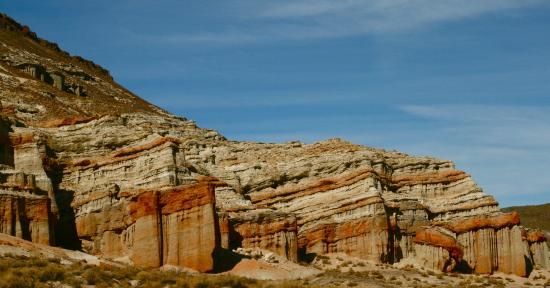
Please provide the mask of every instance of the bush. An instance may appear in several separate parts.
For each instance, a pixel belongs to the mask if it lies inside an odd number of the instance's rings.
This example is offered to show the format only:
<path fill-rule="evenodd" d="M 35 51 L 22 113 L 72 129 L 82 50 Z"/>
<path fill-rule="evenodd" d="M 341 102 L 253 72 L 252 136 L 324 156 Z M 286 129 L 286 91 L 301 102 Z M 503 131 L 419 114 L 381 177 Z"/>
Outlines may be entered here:
<path fill-rule="evenodd" d="M 61 281 L 65 279 L 65 274 L 64 270 L 61 269 L 56 267 L 46 267 L 42 269 L 42 271 L 38 277 L 41 282 L 56 281 Z"/>
<path fill-rule="evenodd" d="M 2 282 L 0 282 L 0 288 L 28 288 L 35 287 L 34 282 L 32 278 L 24 277 L 18 277 L 13 274 L 9 276 L 3 279 L 2 278 Z"/>
<path fill-rule="evenodd" d="M 96 267 L 93 267 L 88 269 L 83 273 L 83 277 L 86 281 L 88 285 L 94 285 L 102 283 L 109 282 L 112 278 L 104 271 L 103 271 Z"/>
<path fill-rule="evenodd" d="M 68 278 L 64 283 L 69 285 L 70 287 L 75 288 L 81 288 L 83 283 L 82 284 L 82 280 L 78 278 Z"/>

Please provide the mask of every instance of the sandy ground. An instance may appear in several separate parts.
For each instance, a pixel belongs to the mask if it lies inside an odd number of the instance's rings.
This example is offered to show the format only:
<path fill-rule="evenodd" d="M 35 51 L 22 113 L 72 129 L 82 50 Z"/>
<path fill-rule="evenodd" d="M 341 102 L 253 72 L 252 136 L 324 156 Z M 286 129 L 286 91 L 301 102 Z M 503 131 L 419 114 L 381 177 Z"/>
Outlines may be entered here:
<path fill-rule="evenodd" d="M 242 259 L 239 263 L 230 270 L 226 274 L 262 280 L 281 280 L 304 279 L 322 273 L 322 270 L 309 266 L 300 265 L 296 263 L 287 260 L 269 251 L 257 249 L 250 249 L 254 251 L 249 251 L 244 255 L 254 255 L 254 257 Z"/>
<path fill-rule="evenodd" d="M 342 254 L 328 254 L 315 259 L 312 264 L 319 269 L 328 271 L 308 280 L 312 284 L 317 284 L 322 287 L 445 287 L 517 287 L 550 287 L 550 270 L 535 270 L 526 278 L 508 274 L 498 273 L 491 275 L 475 275 L 469 274 L 447 273 L 415 267 L 411 265 L 405 266 L 399 264 L 393 265 L 375 263 Z"/>
<path fill-rule="evenodd" d="M 69 250 L 45 245 L 38 244 L 8 235 L 6 234 L 0 233 L 0 255 L 4 255 L 8 254 L 20 256 L 47 258 L 47 259 L 56 258 L 67 264 L 75 262 L 84 262 L 91 265 L 98 265 L 102 264 L 109 265 L 120 265 L 113 262 L 102 259 L 96 256 L 91 255 L 78 251 Z"/>

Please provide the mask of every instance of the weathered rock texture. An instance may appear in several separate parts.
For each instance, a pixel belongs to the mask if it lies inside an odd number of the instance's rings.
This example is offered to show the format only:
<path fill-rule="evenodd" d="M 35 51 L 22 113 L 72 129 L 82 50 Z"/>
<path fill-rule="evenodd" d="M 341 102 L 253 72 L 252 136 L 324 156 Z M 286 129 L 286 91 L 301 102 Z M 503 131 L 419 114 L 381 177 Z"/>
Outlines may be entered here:
<path fill-rule="evenodd" d="M 547 256 L 550 255 L 548 251 L 547 238 L 543 232 L 536 230 L 531 230 L 529 231 L 524 231 L 525 238 L 529 244 L 529 252 L 533 262 L 536 268 L 541 268 L 546 269 L 550 268 L 550 258 Z"/>
<path fill-rule="evenodd" d="M 309 259 L 317 254 L 341 252 L 378 262 L 393 263 L 409 257 L 431 268 L 449 271 L 459 269 L 483 273 L 498 271 L 526 276 L 532 264 L 548 268 L 548 250 L 539 236 L 521 230 L 518 214 L 502 214 L 495 200 L 480 189 L 466 173 L 455 169 L 453 162 L 427 157 L 419 157 L 357 145 L 337 139 L 311 144 L 296 142 L 273 144 L 229 141 L 215 131 L 199 128 L 192 121 L 174 116 L 140 99 L 114 82 L 106 70 L 88 61 L 69 55 L 3 15 L 0 19 L 0 111 L 0 230 L 36 242 L 82 249 L 89 253 L 151 267 L 167 264 L 184 266 L 203 271 L 213 270 L 221 250 L 242 247 L 270 250 L 290 260 Z M 40 67 L 42 72 L 54 71 L 64 78 L 63 84 L 57 88 L 22 67 Z M 65 86 L 80 87 L 86 91 L 84 96 L 65 90 Z"/>
<path fill-rule="evenodd" d="M 415 247 L 416 257 L 420 260 L 422 265 L 437 270 L 450 272 L 455 268 L 457 264 L 461 262 L 464 255 L 463 246 L 458 243 L 454 234 L 447 230 L 439 228 L 426 228 L 417 231 L 415 237 Z"/>

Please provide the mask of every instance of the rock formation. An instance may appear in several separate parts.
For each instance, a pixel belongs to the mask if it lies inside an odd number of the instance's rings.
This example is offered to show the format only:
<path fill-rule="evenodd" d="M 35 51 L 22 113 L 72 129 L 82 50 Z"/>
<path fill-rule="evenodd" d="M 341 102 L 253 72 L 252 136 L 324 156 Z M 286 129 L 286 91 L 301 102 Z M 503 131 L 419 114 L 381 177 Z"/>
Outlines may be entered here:
<path fill-rule="evenodd" d="M 528 251 L 532 260 L 532 262 L 535 266 L 537 268 L 547 269 L 550 268 L 550 258 L 547 256 L 549 255 L 547 241 L 547 237 L 541 231 L 533 230 L 528 231 L 523 231 L 527 234 L 524 239 L 526 239 L 529 245 L 529 249 Z"/>
<path fill-rule="evenodd" d="M 0 99 L 2 116 L 0 123 L 0 228 L 2 232 L 36 242 L 73 248 L 104 257 L 148 267 L 157 267 L 167 264 L 189 267 L 201 271 L 212 271 L 222 259 L 220 252 L 242 247 L 270 250 L 291 261 L 306 260 L 320 254 L 341 252 L 378 262 L 391 263 L 412 259 L 430 268 L 448 271 L 456 270 L 483 273 L 498 271 L 526 276 L 533 265 L 548 268 L 548 250 L 541 235 L 521 229 L 518 215 L 501 213 L 494 198 L 485 194 L 466 173 L 455 169 L 453 162 L 427 157 L 419 157 L 357 145 L 337 139 L 310 144 L 295 142 L 276 144 L 229 141 L 215 131 L 197 127 L 194 122 L 170 114 L 142 100 L 114 82 L 106 70 L 91 62 L 70 55 L 21 26 L 3 14 L 0 18 Z M 72 87 L 85 87 L 87 97 L 81 97 L 53 87 L 17 67 L 16 63 L 31 63 L 48 71 L 56 71 Z"/>

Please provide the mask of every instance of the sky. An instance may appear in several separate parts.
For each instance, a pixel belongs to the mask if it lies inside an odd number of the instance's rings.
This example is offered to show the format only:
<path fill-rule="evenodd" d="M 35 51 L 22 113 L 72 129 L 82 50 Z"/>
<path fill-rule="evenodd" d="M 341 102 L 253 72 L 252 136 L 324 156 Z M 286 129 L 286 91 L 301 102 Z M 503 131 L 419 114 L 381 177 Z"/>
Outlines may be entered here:
<path fill-rule="evenodd" d="M 92 60 L 108 69 L 118 82 L 147 100 L 173 113 L 196 121 L 199 126 L 218 130 L 229 139 L 268 142 L 302 141 L 308 143 L 335 137 L 374 147 L 400 151 L 415 155 L 428 155 L 454 161 L 459 169 L 467 171 L 487 193 L 494 195 L 503 207 L 550 202 L 550 0 L 334 0 L 249 0 L 200 1 L 150 0 L 105 0 L 85 1 L 63 0 L 0 0 L 0 11 L 31 27 L 41 37 L 58 43 L 65 50 Z"/>

